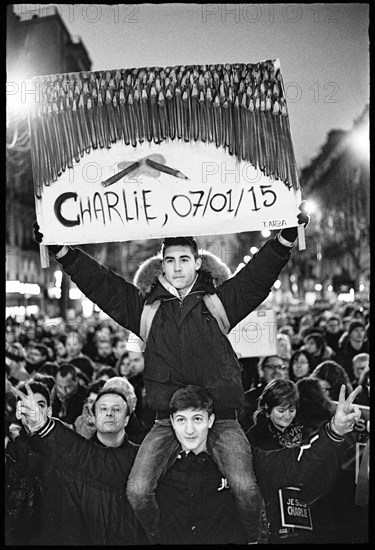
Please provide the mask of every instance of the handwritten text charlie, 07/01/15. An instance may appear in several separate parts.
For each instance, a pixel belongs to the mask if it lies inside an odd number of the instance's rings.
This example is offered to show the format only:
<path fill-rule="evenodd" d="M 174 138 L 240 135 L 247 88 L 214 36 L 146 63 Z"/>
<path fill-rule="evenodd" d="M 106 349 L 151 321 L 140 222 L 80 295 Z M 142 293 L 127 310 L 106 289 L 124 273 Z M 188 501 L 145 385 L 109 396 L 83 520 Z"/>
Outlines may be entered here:
<path fill-rule="evenodd" d="M 150 189 L 134 190 L 128 192 L 123 188 L 119 193 L 112 191 L 95 191 L 92 196 L 80 196 L 75 192 L 65 192 L 58 196 L 54 203 L 54 212 L 57 219 L 63 226 L 68 227 L 89 224 L 99 219 L 102 224 L 110 223 L 115 219 L 125 225 L 133 222 L 138 222 L 142 219 L 148 223 L 162 216 L 157 194 Z M 204 190 L 191 190 L 184 193 L 171 195 L 169 212 L 165 212 L 164 220 L 171 216 L 179 218 L 198 217 L 202 218 L 212 213 L 217 214 L 225 211 L 235 217 L 247 211 L 256 211 L 273 206 L 277 200 L 277 193 L 267 185 L 261 185 L 259 189 L 252 186 L 248 189 L 240 188 L 234 193 L 233 189 L 229 189 L 224 193 L 214 192 L 212 186 Z M 286 225 L 285 220 L 263 221 L 264 228 L 278 228 Z M 68 207 L 69 217 L 64 212 Z"/>

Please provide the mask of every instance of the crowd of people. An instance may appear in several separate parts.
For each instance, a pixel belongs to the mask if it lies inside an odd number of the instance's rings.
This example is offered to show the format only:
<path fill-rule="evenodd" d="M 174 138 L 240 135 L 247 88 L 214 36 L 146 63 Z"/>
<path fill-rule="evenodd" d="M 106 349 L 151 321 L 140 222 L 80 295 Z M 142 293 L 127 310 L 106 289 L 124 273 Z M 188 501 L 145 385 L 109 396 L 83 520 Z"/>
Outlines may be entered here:
<path fill-rule="evenodd" d="M 50 472 L 46 465 L 23 451 L 30 444 L 25 429 L 16 417 L 16 398 L 10 387 L 24 388 L 26 382 L 41 395 L 53 418 L 58 418 L 73 432 L 104 447 L 131 447 L 134 455 L 155 421 L 155 412 L 147 406 L 143 375 L 144 357 L 143 352 L 127 350 L 128 332 L 110 319 L 95 320 L 77 319 L 69 325 L 61 320 L 53 325 L 45 318 L 30 317 L 22 324 L 9 317 L 6 323 L 6 398 L 5 407 L 7 442 L 6 461 L 18 470 L 16 475 L 7 468 L 6 503 L 6 533 L 9 544 L 76 544 L 78 539 L 74 532 L 58 531 L 54 521 L 44 522 L 54 514 L 66 518 L 67 508 L 56 510 L 51 504 L 57 497 L 56 471 Z M 346 397 L 359 385 L 363 388 L 354 401 L 358 404 L 370 407 L 369 332 L 369 308 L 362 305 L 338 307 L 334 311 L 328 310 L 312 315 L 280 317 L 277 332 L 283 344 L 276 355 L 252 358 L 241 358 L 245 405 L 239 410 L 239 421 L 253 449 L 271 450 L 297 447 L 334 415 L 341 386 L 345 385 Z M 352 493 L 344 482 L 345 472 L 341 471 L 329 494 L 310 506 L 315 539 L 306 531 L 294 529 L 298 541 L 336 542 L 340 536 L 343 541 L 349 531 L 354 543 L 366 541 L 367 509 L 355 505 Z M 104 386 L 127 396 L 128 415 L 110 429 L 97 418 L 93 406 Z M 116 526 L 111 544 L 147 544 L 148 540 L 130 508 L 118 511 L 127 519 L 125 536 Z M 162 525 L 166 525 L 165 516 L 171 513 L 170 490 L 181 491 L 180 475 L 170 468 L 157 489 L 157 497 L 162 504 Z M 223 532 L 231 531 L 234 537 L 227 540 L 239 544 L 247 539 L 233 507 L 227 496 L 218 505 L 226 520 L 220 523 Z M 212 494 L 211 509 L 216 501 L 212 489 L 221 477 L 214 463 L 208 459 L 195 466 L 195 473 L 206 483 L 205 498 Z M 189 540 L 190 535 L 181 521 L 179 532 L 176 518 L 173 514 L 162 534 L 166 544 L 175 540 Z M 80 534 L 82 544 L 107 544 L 109 539 L 92 530 Z M 291 541 L 290 528 L 284 528 L 285 533 L 278 533 L 276 539 Z M 118 491 L 118 499 L 124 498 L 125 479 L 121 476 L 117 481 L 124 484 Z M 314 350 L 312 342 L 323 342 L 324 350 Z M 270 517 L 276 517 L 277 503 L 271 500 L 273 509 Z M 21 450 L 15 451 L 15 434 Z M 314 352 L 322 358 L 314 362 Z M 123 401 L 115 393 L 114 401 Z M 60 478 L 60 485 L 69 482 Z"/>
<path fill-rule="evenodd" d="M 244 268 L 231 277 L 218 259 L 198 252 L 196 240 L 190 237 L 164 239 L 160 255 L 152 258 L 135 277 L 137 285 L 129 283 L 78 249 L 55 245 L 49 249 L 79 288 L 108 315 L 102 321 L 78 318 L 70 322 L 50 323 L 47 318 L 27 319 L 22 325 L 9 318 L 6 324 L 6 536 L 8 544 L 90 545 L 291 543 L 296 542 L 365 542 L 367 538 L 368 476 L 361 461 L 363 485 L 360 495 L 348 463 L 361 406 L 369 406 L 369 305 L 365 304 L 293 316 L 286 311 L 278 312 L 277 351 L 261 357 L 237 357 L 222 327 L 231 328 L 263 302 L 288 259 L 298 230 L 289 227 L 268 241 Z M 133 351 L 130 334 L 143 335 L 145 305 L 154 309 L 154 319 L 147 332 L 145 351 Z M 340 514 L 333 514 L 330 505 L 338 497 Z M 216 297 L 215 310 L 203 297 Z M 369 438 L 364 438 L 364 457 L 368 455 Z M 299 224 L 309 221 L 300 214 Z"/>

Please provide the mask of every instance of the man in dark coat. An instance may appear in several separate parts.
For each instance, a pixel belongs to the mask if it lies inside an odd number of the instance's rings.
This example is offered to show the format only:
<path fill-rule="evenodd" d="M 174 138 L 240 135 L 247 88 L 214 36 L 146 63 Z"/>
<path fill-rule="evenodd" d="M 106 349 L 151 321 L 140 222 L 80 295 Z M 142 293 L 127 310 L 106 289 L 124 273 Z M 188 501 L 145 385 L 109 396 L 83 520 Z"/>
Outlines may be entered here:
<path fill-rule="evenodd" d="M 17 430 L 19 435 L 16 439 L 20 440 L 17 445 L 13 440 L 13 435 L 10 430 L 11 422 L 9 415 L 5 412 L 5 451 L 4 484 L 5 488 L 3 493 L 4 497 L 4 535 L 5 545 L 10 546 L 22 546 L 31 544 L 40 529 L 40 486 L 37 476 L 28 475 L 25 465 L 27 458 L 26 450 L 27 435 L 24 429 Z"/>
<path fill-rule="evenodd" d="M 43 505 L 42 526 L 35 545 L 105 545 L 143 545 L 146 541 L 126 496 L 125 490 L 127 479 L 139 446 L 129 441 L 124 430 L 119 430 L 119 426 L 127 423 L 131 409 L 122 390 L 104 390 L 98 394 L 94 407 L 97 422 L 108 441 L 112 440 L 112 446 L 92 442 L 80 436 L 57 419 L 51 418 L 51 410 L 41 409 L 30 388 L 26 384 L 27 396 L 16 388 L 12 389 L 19 399 L 17 406 L 17 416 L 29 432 L 29 447 L 44 465 L 46 470 L 42 475 L 42 499 Z"/>
<path fill-rule="evenodd" d="M 76 419 L 82 412 L 83 406 L 87 396 L 88 391 L 87 387 L 80 384 L 77 372 L 74 366 L 69 363 L 61 363 L 58 368 L 55 379 L 55 385 L 51 393 L 52 415 L 73 426 Z"/>
<path fill-rule="evenodd" d="M 168 403 L 176 389 L 189 384 L 201 385 L 212 393 L 216 411 L 215 423 L 210 432 L 210 446 L 213 458 L 228 480 L 236 499 L 236 503 L 247 532 L 249 542 L 257 542 L 261 498 L 252 467 L 252 455 L 250 446 L 237 420 L 237 410 L 243 405 L 243 391 L 239 361 L 230 343 L 205 305 L 203 296 L 217 293 L 222 303 L 231 329 L 264 301 L 289 258 L 297 233 L 295 227 L 285 229 L 264 244 L 248 263 L 231 278 L 227 272 L 216 287 L 212 271 L 225 271 L 222 261 L 210 254 L 199 254 L 197 243 L 193 237 L 165 238 L 160 255 L 147 261 L 149 281 L 143 291 L 98 263 L 81 250 L 63 246 L 48 247 L 66 272 L 85 295 L 118 323 L 139 336 L 142 312 L 145 304 L 161 303 L 152 323 L 145 351 L 144 381 L 148 406 L 156 412 L 156 423 L 143 441 L 128 482 L 127 495 L 151 541 L 155 541 L 159 512 L 155 494 L 157 482 L 170 460 L 178 453 L 178 447 L 169 418 Z M 299 213 L 298 223 L 307 224 L 309 219 L 305 213 Z M 42 235 L 34 225 L 36 241 L 42 242 Z"/>

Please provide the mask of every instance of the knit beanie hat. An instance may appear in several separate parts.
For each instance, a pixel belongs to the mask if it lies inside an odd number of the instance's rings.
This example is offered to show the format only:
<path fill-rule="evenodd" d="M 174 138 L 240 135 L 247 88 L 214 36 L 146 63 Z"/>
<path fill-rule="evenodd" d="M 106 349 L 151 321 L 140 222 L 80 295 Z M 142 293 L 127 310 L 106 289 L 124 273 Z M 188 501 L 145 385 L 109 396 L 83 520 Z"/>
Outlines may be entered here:
<path fill-rule="evenodd" d="M 354 319 L 349 323 L 348 328 L 348 335 L 350 335 L 352 331 L 359 327 L 363 328 L 365 331 L 365 326 L 363 322 L 357 319 Z"/>
<path fill-rule="evenodd" d="M 105 389 L 107 390 L 102 389 L 98 394 L 93 404 L 92 405 L 92 412 L 95 416 L 95 407 L 97 402 L 103 395 L 110 394 L 115 394 L 119 396 L 124 400 L 127 405 L 128 412 L 130 416 L 130 408 L 128 402 L 124 393 L 121 389 Z"/>
<path fill-rule="evenodd" d="M 116 393 L 118 391 L 122 392 L 128 404 L 130 414 L 135 410 L 137 403 L 137 399 L 134 388 L 127 378 L 118 376 L 115 376 L 106 381 L 101 391 L 106 390 L 116 390 L 112 393 Z"/>

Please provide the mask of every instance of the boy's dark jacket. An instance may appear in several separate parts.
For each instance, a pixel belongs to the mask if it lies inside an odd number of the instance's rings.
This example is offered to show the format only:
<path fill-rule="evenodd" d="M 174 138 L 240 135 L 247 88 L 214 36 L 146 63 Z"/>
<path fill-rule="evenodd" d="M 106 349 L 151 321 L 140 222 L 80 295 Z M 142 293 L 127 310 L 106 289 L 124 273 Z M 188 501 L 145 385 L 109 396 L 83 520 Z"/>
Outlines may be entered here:
<path fill-rule="evenodd" d="M 79 249 L 69 249 L 68 253 L 59 260 L 65 271 L 85 295 L 118 323 L 139 336 L 141 315 L 145 302 L 152 303 L 156 300 L 162 301 L 153 321 L 145 352 L 144 379 L 148 405 L 152 410 L 167 410 L 170 398 L 178 388 L 191 384 L 200 385 L 211 391 L 217 409 L 239 409 L 244 402 L 240 363 L 228 339 L 221 331 L 215 319 L 208 311 L 202 299 L 205 294 L 217 293 L 227 314 L 231 329 L 264 301 L 290 256 L 290 248 L 284 247 L 276 238 L 267 241 L 246 265 L 232 277 L 227 267 L 220 259 L 209 253 L 203 254 L 203 263 L 193 288 L 182 302 L 161 283 L 161 258 L 157 256 L 146 261 L 135 276 L 138 287 L 103 266 Z"/>
<path fill-rule="evenodd" d="M 197 545 L 246 544 L 247 540 L 246 533 L 240 519 L 233 496 L 217 466 L 211 457 L 207 452 L 202 452 L 197 455 L 193 452 L 185 453 L 181 451 L 176 460 L 159 482 L 156 493 L 161 515 L 159 527 L 159 542 L 163 545 L 184 545 L 188 544 Z"/>

